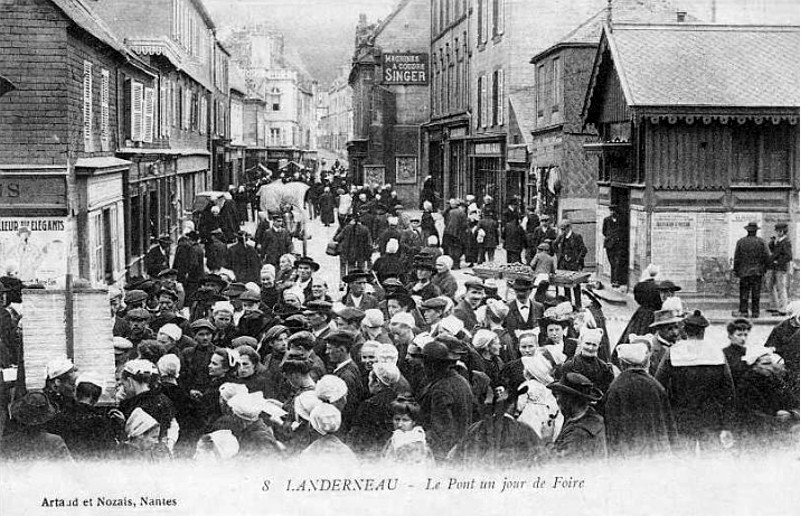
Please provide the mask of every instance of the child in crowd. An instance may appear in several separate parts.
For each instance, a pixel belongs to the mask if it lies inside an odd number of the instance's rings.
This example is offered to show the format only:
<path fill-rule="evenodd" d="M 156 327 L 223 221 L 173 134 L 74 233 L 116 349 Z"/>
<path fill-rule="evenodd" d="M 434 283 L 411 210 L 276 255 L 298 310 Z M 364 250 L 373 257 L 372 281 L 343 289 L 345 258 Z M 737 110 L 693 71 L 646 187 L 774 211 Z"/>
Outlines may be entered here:
<path fill-rule="evenodd" d="M 549 275 L 556 273 L 556 259 L 549 253 L 550 249 L 550 243 L 544 242 L 537 245 L 537 252 L 530 265 L 534 272 L 534 275 L 545 274 Z"/>
<path fill-rule="evenodd" d="M 392 461 L 410 464 L 423 464 L 433 462 L 433 455 L 426 442 L 425 430 L 417 424 L 421 408 L 411 397 L 400 396 L 390 404 L 393 415 L 393 425 L 395 429 L 384 450 L 384 457 Z"/>

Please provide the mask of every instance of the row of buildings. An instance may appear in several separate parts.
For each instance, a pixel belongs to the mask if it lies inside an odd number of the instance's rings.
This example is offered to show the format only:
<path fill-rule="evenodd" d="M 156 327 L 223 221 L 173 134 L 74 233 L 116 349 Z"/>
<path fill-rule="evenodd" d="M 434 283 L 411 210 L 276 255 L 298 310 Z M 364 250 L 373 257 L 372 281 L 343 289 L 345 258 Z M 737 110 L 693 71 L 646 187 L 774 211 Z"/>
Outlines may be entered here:
<path fill-rule="evenodd" d="M 178 235 L 182 222 L 191 216 L 195 194 L 205 190 L 224 190 L 244 183 L 248 172 L 293 161 L 312 163 L 316 132 L 312 82 L 299 80 L 297 71 L 273 66 L 239 69 L 201 0 L 166 0 L 152 3 L 121 0 L 21 0 L 0 4 L 0 74 L 8 84 L 0 106 L 0 265 L 18 267 L 21 280 L 59 287 L 68 273 L 97 286 L 116 283 L 142 272 L 142 259 L 160 234 Z M 232 56 L 241 59 L 240 47 Z"/>
<path fill-rule="evenodd" d="M 600 227 L 612 204 L 623 207 L 629 228 L 626 249 L 632 283 L 648 263 L 656 263 L 688 291 L 715 294 L 732 293 L 731 257 L 746 221 L 757 220 L 769 237 L 776 221 L 798 222 L 798 26 L 740 26 L 704 23 L 667 0 L 564 0 L 401 0 L 387 19 L 375 26 L 360 20 L 349 83 L 353 89 L 354 136 L 347 146 L 352 171 L 358 180 L 368 182 L 380 179 L 396 183 L 401 197 L 416 204 L 423 179 L 431 175 L 442 198 L 491 195 L 501 209 L 511 200 L 572 222 L 589 247 L 588 263 L 609 274 Z M 425 70 L 425 81 L 412 74 L 397 74 L 406 62 L 405 70 Z"/>

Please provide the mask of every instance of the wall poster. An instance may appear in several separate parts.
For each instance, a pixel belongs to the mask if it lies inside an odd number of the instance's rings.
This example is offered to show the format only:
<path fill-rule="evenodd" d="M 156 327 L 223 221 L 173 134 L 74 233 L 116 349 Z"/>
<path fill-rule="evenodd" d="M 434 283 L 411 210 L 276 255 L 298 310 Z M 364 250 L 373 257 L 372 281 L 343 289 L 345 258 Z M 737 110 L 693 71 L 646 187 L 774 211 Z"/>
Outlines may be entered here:
<path fill-rule="evenodd" d="M 1 217 L 0 222 L 0 266 L 15 265 L 18 269 L 18 278 L 25 283 L 39 283 L 48 288 L 63 288 L 67 270 L 67 253 L 69 249 L 67 217 Z"/>
<path fill-rule="evenodd" d="M 652 213 L 651 220 L 651 262 L 659 266 L 662 276 L 672 280 L 686 292 L 696 292 L 696 213 Z"/>

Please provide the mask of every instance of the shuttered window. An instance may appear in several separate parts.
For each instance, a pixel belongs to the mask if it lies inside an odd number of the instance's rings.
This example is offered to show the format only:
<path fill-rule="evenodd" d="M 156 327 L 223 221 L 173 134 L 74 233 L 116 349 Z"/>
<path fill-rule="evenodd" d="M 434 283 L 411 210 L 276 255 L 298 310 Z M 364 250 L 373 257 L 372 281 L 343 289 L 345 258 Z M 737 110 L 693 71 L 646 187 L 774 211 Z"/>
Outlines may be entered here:
<path fill-rule="evenodd" d="M 155 105 L 155 90 L 152 88 L 144 88 L 144 94 L 143 135 L 143 141 L 149 143 L 153 142 L 154 123 Z"/>
<path fill-rule="evenodd" d="M 504 70 L 500 69 L 495 72 L 495 94 L 494 103 L 496 112 L 494 118 L 495 123 L 499 125 L 503 125 L 505 121 L 505 111 L 504 82 Z"/>
<path fill-rule="evenodd" d="M 102 211 L 98 210 L 90 213 L 89 217 L 90 239 L 90 249 L 92 260 L 92 265 L 91 269 L 93 274 L 93 282 L 96 284 L 103 284 L 105 275 L 103 241 L 103 228 Z"/>
<path fill-rule="evenodd" d="M 88 61 L 83 61 L 83 127 L 84 149 L 87 152 L 93 152 L 92 137 L 93 128 L 92 123 L 92 71 L 93 67 L 92 63 Z"/>
<path fill-rule="evenodd" d="M 482 89 L 483 77 L 479 76 L 477 80 L 476 103 L 477 101 L 476 112 L 476 127 L 479 128 L 482 126 L 483 105 L 482 102 L 483 98 L 481 93 Z"/>
<path fill-rule="evenodd" d="M 109 113 L 109 98 L 110 78 L 109 71 L 105 69 L 101 69 L 101 79 L 100 102 L 101 113 L 100 120 L 100 131 L 101 147 L 103 151 L 110 151 L 110 140 Z"/>
<path fill-rule="evenodd" d="M 489 95 L 488 81 L 486 75 L 482 75 L 482 88 L 481 92 L 483 109 L 482 110 L 482 127 L 486 128 L 488 126 L 490 110 Z"/>
<path fill-rule="evenodd" d="M 136 141 L 142 141 L 144 136 L 144 87 L 142 83 L 133 81 L 130 90 L 131 97 L 130 102 L 131 110 L 130 115 L 131 125 L 130 130 L 131 140 Z"/>

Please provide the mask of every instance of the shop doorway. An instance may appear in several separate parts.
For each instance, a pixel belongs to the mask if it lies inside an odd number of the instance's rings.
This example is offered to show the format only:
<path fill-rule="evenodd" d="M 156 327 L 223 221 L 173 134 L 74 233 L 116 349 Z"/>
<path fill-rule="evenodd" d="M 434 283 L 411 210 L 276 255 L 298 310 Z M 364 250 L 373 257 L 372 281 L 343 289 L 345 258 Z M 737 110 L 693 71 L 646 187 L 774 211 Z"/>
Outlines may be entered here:
<path fill-rule="evenodd" d="M 621 266 L 623 285 L 628 285 L 630 256 L 630 192 L 629 188 L 612 186 L 610 193 L 610 205 L 619 207 L 623 226 L 623 240 L 621 243 L 621 248 L 622 255 L 621 260 L 624 266 Z"/>

